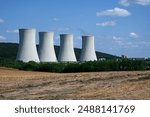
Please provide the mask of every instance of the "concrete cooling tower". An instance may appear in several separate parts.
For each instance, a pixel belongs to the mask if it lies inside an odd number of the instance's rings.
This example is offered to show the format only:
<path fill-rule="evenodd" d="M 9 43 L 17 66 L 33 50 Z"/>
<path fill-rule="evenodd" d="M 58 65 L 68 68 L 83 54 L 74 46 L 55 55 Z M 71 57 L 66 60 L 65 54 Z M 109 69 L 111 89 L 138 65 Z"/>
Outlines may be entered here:
<path fill-rule="evenodd" d="M 60 49 L 58 59 L 58 61 L 63 62 L 75 62 L 76 60 L 76 58 L 73 46 L 73 35 L 71 34 L 61 34 L 60 37 Z"/>
<path fill-rule="evenodd" d="M 53 39 L 54 33 L 52 32 L 39 32 L 39 47 L 38 51 L 40 62 L 56 62 L 57 60 L 54 48 Z"/>
<path fill-rule="evenodd" d="M 39 62 L 39 58 L 37 52 L 35 39 L 36 31 L 35 29 L 19 29 L 19 47 L 16 60 L 20 60 L 24 62 L 35 61 L 35 62 Z"/>
<path fill-rule="evenodd" d="M 82 36 L 82 48 L 80 57 L 80 61 L 92 61 L 97 60 L 96 53 L 95 54 L 94 40 L 94 36 Z"/>

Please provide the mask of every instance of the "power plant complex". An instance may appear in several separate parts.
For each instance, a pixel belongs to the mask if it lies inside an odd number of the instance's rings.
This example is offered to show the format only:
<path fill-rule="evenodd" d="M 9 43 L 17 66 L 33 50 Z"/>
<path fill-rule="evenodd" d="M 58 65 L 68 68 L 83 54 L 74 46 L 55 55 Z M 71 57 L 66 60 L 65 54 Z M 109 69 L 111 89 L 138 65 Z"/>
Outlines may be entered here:
<path fill-rule="evenodd" d="M 52 32 L 39 32 L 39 45 L 38 50 L 37 52 L 36 43 L 36 30 L 34 29 L 19 29 L 19 46 L 17 55 L 16 60 L 19 60 L 25 62 L 33 61 L 38 62 L 77 62 L 77 61 L 74 50 L 73 43 L 73 35 L 71 34 L 60 34 L 60 48 L 59 52 L 58 59 L 57 59 L 54 47 L 54 42 L 53 37 L 54 39 L 54 33 Z M 82 48 L 79 61 L 83 62 L 86 61 L 92 61 L 97 60 L 94 44 L 94 36 L 82 36 Z"/>

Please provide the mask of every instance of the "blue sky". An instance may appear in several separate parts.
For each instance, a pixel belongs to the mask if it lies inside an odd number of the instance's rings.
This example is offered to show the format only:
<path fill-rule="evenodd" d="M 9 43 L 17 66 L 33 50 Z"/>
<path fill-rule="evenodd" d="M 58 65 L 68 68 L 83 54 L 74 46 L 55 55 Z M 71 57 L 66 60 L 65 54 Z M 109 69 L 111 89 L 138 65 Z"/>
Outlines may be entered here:
<path fill-rule="evenodd" d="M 84 35 L 95 35 L 95 47 L 97 51 L 105 52 L 111 54 L 120 56 L 123 54 L 129 57 L 150 57 L 150 0 L 0 0 L 0 42 L 19 42 L 18 33 L 18 28 L 36 28 L 37 32 L 44 31 L 55 31 L 55 36 L 54 41 L 56 45 L 59 45 L 59 34 L 66 33 L 72 33 L 74 36 L 74 47 L 81 48 L 82 43 L 81 36 Z M 38 44 L 38 32 L 36 38 Z"/>

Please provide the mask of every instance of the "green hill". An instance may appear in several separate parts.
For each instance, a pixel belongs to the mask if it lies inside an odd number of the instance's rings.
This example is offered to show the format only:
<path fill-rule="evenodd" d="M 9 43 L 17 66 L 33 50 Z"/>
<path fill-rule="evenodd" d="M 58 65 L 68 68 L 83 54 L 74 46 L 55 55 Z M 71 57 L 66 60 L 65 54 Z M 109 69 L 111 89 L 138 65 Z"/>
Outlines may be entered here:
<path fill-rule="evenodd" d="M 0 58 L 4 58 L 5 60 L 5 58 L 14 59 L 16 58 L 18 48 L 18 44 L 16 43 L 0 43 Z M 106 58 L 110 59 L 119 58 L 119 57 L 112 55 L 100 52 L 96 52 L 97 58 Z M 75 52 L 77 59 L 78 60 L 79 60 L 81 49 L 77 48 L 75 48 Z M 55 46 L 56 57 L 57 55 L 58 57 L 59 50 L 59 46 Z"/>

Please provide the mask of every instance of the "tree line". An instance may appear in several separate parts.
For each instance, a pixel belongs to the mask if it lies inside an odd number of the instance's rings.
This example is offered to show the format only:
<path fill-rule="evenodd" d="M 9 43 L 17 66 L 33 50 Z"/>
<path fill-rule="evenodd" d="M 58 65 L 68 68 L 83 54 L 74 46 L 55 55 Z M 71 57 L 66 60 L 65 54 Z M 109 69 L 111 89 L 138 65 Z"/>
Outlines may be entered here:
<path fill-rule="evenodd" d="M 17 61 L 13 59 L 4 59 L 0 58 L 0 67 L 6 67 L 18 69 L 22 70 L 33 71 L 53 72 L 63 73 L 78 72 L 90 72 L 107 71 L 123 71 L 140 70 L 149 70 L 150 68 L 150 63 L 145 60 L 141 60 L 127 59 L 109 59 L 98 61 L 81 62 L 69 63 L 71 62 L 57 63 L 38 63 L 31 61 L 27 63 L 25 63 L 21 61 Z"/>

